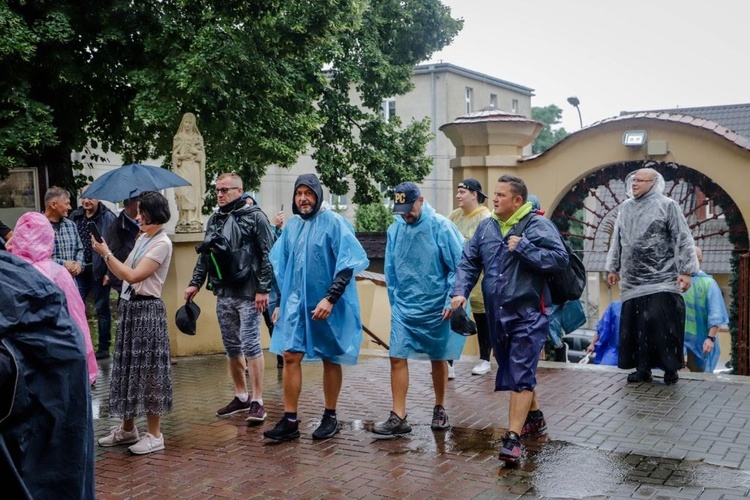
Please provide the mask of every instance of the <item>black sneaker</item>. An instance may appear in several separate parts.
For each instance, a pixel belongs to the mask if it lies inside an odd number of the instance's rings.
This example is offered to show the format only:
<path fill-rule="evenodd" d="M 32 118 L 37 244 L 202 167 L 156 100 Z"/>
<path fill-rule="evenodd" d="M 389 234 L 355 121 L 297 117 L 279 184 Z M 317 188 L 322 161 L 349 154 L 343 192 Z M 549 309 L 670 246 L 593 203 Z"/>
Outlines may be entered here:
<path fill-rule="evenodd" d="M 388 419 L 389 420 L 377 424 L 373 426 L 373 433 L 384 435 L 397 435 L 410 433 L 412 429 L 408 423 L 406 417 L 402 419 L 396 415 L 392 410 Z"/>
<path fill-rule="evenodd" d="M 636 370 L 628 375 L 627 380 L 630 383 L 634 383 L 651 382 L 652 378 L 651 373 L 647 371 Z"/>
<path fill-rule="evenodd" d="M 235 397 L 230 403 L 216 411 L 216 415 L 222 417 L 229 416 L 238 413 L 242 412 L 246 412 L 250 410 L 251 402 L 249 398 L 246 402 L 242 402 L 239 398 Z"/>
<path fill-rule="evenodd" d="M 531 412 L 528 414 L 522 429 L 521 436 L 522 438 L 527 437 L 538 435 L 545 433 L 547 429 L 547 425 L 543 415 L 540 410 L 536 417 L 531 415 Z"/>
<path fill-rule="evenodd" d="M 318 440 L 327 439 L 331 438 L 335 435 L 340 432 L 340 425 L 336 417 L 324 415 L 322 419 L 321 423 L 313 433 L 312 435 L 313 439 Z"/>
<path fill-rule="evenodd" d="M 678 382 L 679 378 L 678 373 L 675 371 L 666 371 L 664 374 L 664 382 L 666 385 L 670 385 Z"/>
<path fill-rule="evenodd" d="M 446 412 L 443 406 L 436 405 L 433 410 L 433 416 L 431 426 L 431 430 L 445 430 L 450 428 L 449 420 Z"/>
<path fill-rule="evenodd" d="M 98 360 L 104 360 L 109 358 L 110 356 L 109 352 L 106 350 L 100 350 L 95 353 L 95 358 Z"/>
<path fill-rule="evenodd" d="M 523 449 L 521 445 L 519 436 L 514 432 L 508 431 L 503 439 L 503 443 L 500 449 L 498 459 L 509 465 L 517 465 L 521 461 Z"/>
<path fill-rule="evenodd" d="M 265 437 L 278 441 L 290 441 L 294 439 L 297 439 L 301 436 L 298 429 L 299 425 L 299 419 L 293 422 L 283 417 L 273 429 L 268 430 L 263 433 Z"/>

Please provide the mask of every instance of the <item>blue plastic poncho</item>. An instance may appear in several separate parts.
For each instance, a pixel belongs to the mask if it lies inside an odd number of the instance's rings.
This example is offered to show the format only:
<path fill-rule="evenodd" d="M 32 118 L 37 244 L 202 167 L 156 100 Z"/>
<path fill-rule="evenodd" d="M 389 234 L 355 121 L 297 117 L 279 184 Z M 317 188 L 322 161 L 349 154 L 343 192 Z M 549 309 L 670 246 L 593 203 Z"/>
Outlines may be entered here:
<path fill-rule="evenodd" d="M 622 203 L 619 210 L 605 267 L 607 271 L 619 273 L 621 280 L 619 284 L 620 297 L 623 302 L 630 299 L 661 292 L 681 293 L 676 284 L 679 273 L 690 276 L 698 271 L 698 266 L 692 234 L 678 203 L 662 194 L 666 183 L 660 174 L 656 173 L 656 177 L 649 192 L 638 198 L 631 198 Z M 635 171 L 626 178 L 626 190 L 632 197 L 632 181 Z"/>
<path fill-rule="evenodd" d="M 413 224 L 408 224 L 400 217 L 388 228 L 384 267 L 391 312 L 390 357 L 401 358 L 440 360 L 459 359 L 466 338 L 450 331 L 450 321 L 442 321 L 443 310 L 450 309 L 450 292 L 453 286 L 456 268 L 461 257 L 464 241 L 456 226 L 424 202 L 421 217 Z"/>
<path fill-rule="evenodd" d="M 620 322 L 622 305 L 622 301 L 615 301 L 610 304 L 597 324 L 597 329 L 598 339 L 595 345 L 595 364 L 610 365 L 617 366 L 618 362 L 618 351 Z"/>
<path fill-rule="evenodd" d="M 282 355 L 284 351 L 303 352 L 307 361 L 323 359 L 341 364 L 356 365 L 362 337 L 362 328 L 358 295 L 353 278 L 325 321 L 312 321 L 312 312 L 320 300 L 324 298 L 335 276 L 343 270 L 352 269 L 355 276 L 369 265 L 366 253 L 355 236 L 352 226 L 342 217 L 323 205 L 316 215 L 306 220 L 298 216 L 292 218 L 273 247 L 269 257 L 274 270 L 281 296 L 279 316 L 270 345 L 271 352 Z"/>
<path fill-rule="evenodd" d="M 728 316 L 720 288 L 713 278 L 701 270 L 692 277 L 692 285 L 684 294 L 686 318 L 685 323 L 685 334 L 684 345 L 694 356 L 702 371 L 712 373 L 716 367 L 721 353 L 718 338 L 715 342 L 712 352 L 708 354 L 703 354 L 703 345 L 711 328 L 728 324 Z"/>

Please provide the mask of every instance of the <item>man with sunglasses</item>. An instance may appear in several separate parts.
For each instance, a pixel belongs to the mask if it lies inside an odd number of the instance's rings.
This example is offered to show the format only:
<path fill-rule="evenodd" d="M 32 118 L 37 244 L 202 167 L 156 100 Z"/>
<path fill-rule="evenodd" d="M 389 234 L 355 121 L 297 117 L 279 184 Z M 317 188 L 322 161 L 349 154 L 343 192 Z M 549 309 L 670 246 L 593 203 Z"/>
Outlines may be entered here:
<path fill-rule="evenodd" d="M 199 255 L 190 284 L 185 291 L 185 301 L 192 301 L 208 277 L 208 287 L 217 297 L 216 312 L 228 360 L 230 374 L 235 388 L 235 398 L 216 412 L 217 416 L 226 417 L 242 412 L 248 412 L 247 422 L 251 424 L 263 422 L 266 417 L 262 396 L 264 361 L 260 339 L 260 318 L 268 306 L 273 279 L 273 271 L 268 257 L 274 240 L 266 214 L 256 205 L 249 207 L 241 196 L 243 192 L 242 180 L 236 173 L 223 173 L 216 180 L 216 188 L 219 210 L 208 219 L 206 235 L 225 234 L 225 225 L 234 224 L 240 228 L 241 240 L 239 247 L 247 250 L 254 263 L 247 278 L 233 281 L 229 276 L 221 278 L 209 274 L 210 258 L 207 254 Z M 245 371 L 245 359 L 251 380 L 252 398 L 248 393 Z"/>
<path fill-rule="evenodd" d="M 619 285 L 622 303 L 618 357 L 618 367 L 624 369 L 637 369 L 626 377 L 629 383 L 652 382 L 651 369 L 658 366 L 664 370 L 664 382 L 669 385 L 678 381 L 677 371 L 684 366 L 684 340 L 685 306 L 682 294 L 690 288 L 692 275 L 698 272 L 699 268 L 691 232 L 682 210 L 678 203 L 664 195 L 665 179 L 653 168 L 642 168 L 628 175 L 624 184 L 630 198 L 620 205 L 606 262 L 607 280 L 610 286 Z"/>

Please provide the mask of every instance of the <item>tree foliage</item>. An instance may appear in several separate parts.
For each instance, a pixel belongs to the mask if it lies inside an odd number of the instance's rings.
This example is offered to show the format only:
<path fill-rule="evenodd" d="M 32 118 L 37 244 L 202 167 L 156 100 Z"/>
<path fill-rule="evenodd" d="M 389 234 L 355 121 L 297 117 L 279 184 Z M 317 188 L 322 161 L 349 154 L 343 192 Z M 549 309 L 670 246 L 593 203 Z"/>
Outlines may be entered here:
<path fill-rule="evenodd" d="M 532 119 L 541 122 L 544 126 L 532 145 L 532 150 L 533 154 L 538 154 L 548 149 L 568 135 L 568 133 L 563 127 L 553 129 L 553 126 L 561 124 L 562 109 L 553 104 L 543 107 L 532 107 Z"/>
<path fill-rule="evenodd" d="M 253 2 L 234 0 L 80 0 L 75 2 L 0 0 L 0 70 L 5 75 L 0 85 L 0 177 L 12 166 L 51 165 L 52 182 L 71 185 L 70 152 L 84 150 L 90 138 L 95 146 L 118 153 L 129 162 L 171 155 L 172 140 L 184 112 L 194 112 L 207 147 L 208 180 L 220 171 L 235 170 L 250 189 L 256 189 L 269 165 L 290 166 L 311 147 L 322 180 L 336 195 L 347 192 L 346 176 L 355 179 L 355 203 L 375 200 L 378 184 L 394 185 L 403 180 L 421 180 L 430 170 L 424 147 L 430 138 L 426 121 L 403 124 L 399 119 L 384 120 L 379 108 L 383 99 L 409 91 L 413 66 L 450 42 L 462 25 L 439 0 L 261 0 Z"/>
<path fill-rule="evenodd" d="M 387 230 L 390 225 L 394 220 L 394 216 L 392 210 L 382 202 L 377 201 L 372 203 L 359 205 L 355 213 L 354 222 L 356 232 L 383 232 Z"/>

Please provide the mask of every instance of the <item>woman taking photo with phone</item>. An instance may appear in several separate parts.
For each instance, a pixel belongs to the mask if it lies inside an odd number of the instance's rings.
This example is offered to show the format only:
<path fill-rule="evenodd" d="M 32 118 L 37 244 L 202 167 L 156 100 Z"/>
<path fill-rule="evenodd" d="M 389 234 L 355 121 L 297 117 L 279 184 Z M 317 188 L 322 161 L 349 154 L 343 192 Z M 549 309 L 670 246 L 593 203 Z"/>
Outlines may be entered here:
<path fill-rule="evenodd" d="M 171 217 L 166 197 L 157 192 L 147 191 L 138 196 L 138 213 L 136 219 L 139 223 L 141 232 L 130 254 L 124 263 L 115 258 L 104 240 L 98 243 L 92 236 L 92 248 L 103 257 L 109 270 L 123 281 L 117 324 L 115 350 L 112 360 L 109 411 L 111 417 L 122 419 L 122 423 L 112 429 L 110 434 L 98 440 L 98 444 L 105 447 L 130 444 L 130 453 L 145 454 L 164 449 L 164 438 L 160 431 L 161 416 L 171 412 L 173 406 L 169 340 L 165 307 L 161 299 L 161 295 L 172 254 L 172 244 L 162 227 Z M 148 432 L 140 438 L 135 419 L 146 414 Z"/>

